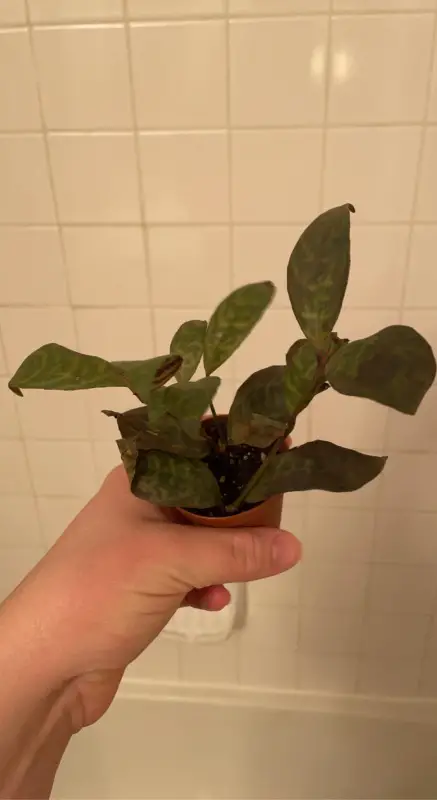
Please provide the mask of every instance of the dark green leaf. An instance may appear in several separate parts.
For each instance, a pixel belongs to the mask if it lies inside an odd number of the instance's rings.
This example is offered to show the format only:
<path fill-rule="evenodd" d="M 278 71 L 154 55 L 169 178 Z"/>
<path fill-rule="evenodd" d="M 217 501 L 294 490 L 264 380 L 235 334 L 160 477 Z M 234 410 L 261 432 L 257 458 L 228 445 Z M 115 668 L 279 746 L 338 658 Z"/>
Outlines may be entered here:
<path fill-rule="evenodd" d="M 168 413 L 179 419 L 200 419 L 210 405 L 220 385 L 220 379 L 214 376 L 210 376 L 191 382 L 183 382 L 151 392 L 149 400 L 149 416 L 152 421 L 157 421 L 163 413 Z"/>
<path fill-rule="evenodd" d="M 176 375 L 177 381 L 188 381 L 195 373 L 203 354 L 205 336 L 207 327 L 207 322 L 202 320 L 191 320 L 182 324 L 174 336 L 170 345 L 170 353 L 179 355 L 183 358 L 183 363 Z"/>
<path fill-rule="evenodd" d="M 287 284 L 289 297 L 294 313 L 303 332 L 318 348 L 324 349 L 327 335 L 331 332 L 340 312 L 348 280 L 350 263 L 350 212 L 355 210 L 349 203 L 324 212 L 309 225 L 300 237 L 291 254 L 288 266 Z"/>
<path fill-rule="evenodd" d="M 245 339 L 262 316 L 273 298 L 276 291 L 274 285 L 269 281 L 258 283 L 248 284 L 234 291 L 221 302 L 214 312 L 208 324 L 204 345 L 204 363 L 206 374 L 209 375 L 219 368 L 234 352 Z"/>
<path fill-rule="evenodd" d="M 134 479 L 138 454 L 137 448 L 134 440 L 122 439 L 116 441 L 125 470 L 131 483 Z"/>
<path fill-rule="evenodd" d="M 210 508 L 220 503 L 220 493 L 218 485 L 213 475 L 205 464 L 201 461 L 194 461 L 165 453 L 152 451 L 138 459 L 135 477 L 131 487 L 134 494 L 141 499 L 145 499 L 159 506 L 173 507 L 177 506 L 202 509 Z"/>
<path fill-rule="evenodd" d="M 285 398 L 290 414 L 293 417 L 306 407 L 311 399 L 317 386 L 317 378 L 319 369 L 317 353 L 310 341 L 304 340 L 299 340 L 290 349 L 287 354 L 287 365 L 284 376 Z"/>
<path fill-rule="evenodd" d="M 343 345 L 327 363 L 326 376 L 332 387 L 342 394 L 368 398 L 407 414 L 415 413 L 436 375 L 436 363 L 431 347 L 424 338 L 411 327 L 399 325 L 392 325 L 369 337 Z"/>
<path fill-rule="evenodd" d="M 368 455 L 318 439 L 275 456 L 267 466 L 258 483 L 254 486 L 246 500 L 251 503 L 259 502 L 272 495 L 295 491 L 304 491 L 314 489 L 336 492 L 350 492 L 358 489 L 375 478 L 382 471 L 387 458 Z"/>
<path fill-rule="evenodd" d="M 105 415 L 115 417 L 122 437 L 134 443 L 137 450 L 158 450 L 184 456 L 188 458 L 203 458 L 209 453 L 210 447 L 209 442 L 202 432 L 200 422 L 195 420 L 177 420 L 166 413 L 161 417 L 158 424 L 154 425 L 149 422 L 147 408 L 141 407 L 123 413 L 104 411 Z"/>
<path fill-rule="evenodd" d="M 82 354 L 57 344 L 53 343 L 40 347 L 25 359 L 9 383 L 9 388 L 18 395 L 22 395 L 21 388 L 31 388 L 53 390 L 77 390 L 109 387 L 128 387 L 142 400 L 147 399 L 150 389 L 154 386 L 159 386 L 173 375 L 180 365 L 180 358 L 176 356 L 162 356 L 144 361 L 120 362 L 109 362 L 96 356 Z"/>
<path fill-rule="evenodd" d="M 236 444 L 246 443 L 258 447 L 266 447 L 285 433 L 290 416 L 285 397 L 284 379 L 286 367 L 282 366 L 270 366 L 254 373 L 241 385 L 236 394 L 229 413 L 228 422 L 228 430 L 229 438 Z"/>

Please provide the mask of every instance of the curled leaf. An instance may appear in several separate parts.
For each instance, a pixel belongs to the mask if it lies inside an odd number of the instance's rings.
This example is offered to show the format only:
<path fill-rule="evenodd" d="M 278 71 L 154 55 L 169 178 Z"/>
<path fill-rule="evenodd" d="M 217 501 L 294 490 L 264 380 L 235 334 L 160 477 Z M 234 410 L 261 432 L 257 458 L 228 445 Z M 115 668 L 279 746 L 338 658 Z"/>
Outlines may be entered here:
<path fill-rule="evenodd" d="M 9 387 L 15 394 L 22 396 L 22 389 L 30 388 L 37 389 L 70 391 L 109 387 L 127 387 L 143 401 L 147 400 L 151 388 L 162 385 L 166 381 L 180 368 L 181 360 L 179 356 L 161 356 L 143 361 L 129 361 L 109 362 L 99 357 L 80 353 L 55 343 L 51 343 L 38 348 L 25 359 L 9 382 Z"/>
<path fill-rule="evenodd" d="M 153 424 L 148 420 L 147 409 L 141 408 L 121 413 L 108 411 L 102 412 L 109 416 L 115 416 L 122 438 L 135 446 L 137 451 L 157 450 L 191 458 L 204 458 L 210 452 L 210 443 L 204 435 L 199 421 L 193 420 L 178 420 L 167 414 L 163 415 L 159 420 L 159 424 Z"/>
<path fill-rule="evenodd" d="M 145 499 L 159 506 L 173 507 L 177 506 L 190 508 L 207 509 L 220 503 L 220 493 L 218 485 L 213 475 L 205 464 L 201 461 L 195 461 L 161 452 L 153 451 L 143 455 L 138 459 L 135 477 L 131 487 L 133 493 L 141 499 Z"/>
<path fill-rule="evenodd" d="M 182 356 L 183 362 L 175 377 L 179 381 L 189 381 L 196 371 L 203 354 L 205 336 L 207 327 L 207 322 L 203 320 L 191 320 L 182 324 L 172 339 L 170 346 L 170 353 Z"/>
<path fill-rule="evenodd" d="M 436 373 L 436 363 L 431 347 L 421 335 L 409 326 L 392 325 L 369 337 L 346 344 L 339 348 L 328 362 L 326 370 L 327 379 L 335 390 L 343 394 L 367 398 L 410 415 L 414 414 L 434 380 Z"/>
<path fill-rule="evenodd" d="M 331 332 L 340 313 L 349 276 L 350 260 L 350 212 L 355 210 L 351 204 L 345 204 L 322 213 L 303 232 L 291 254 L 288 266 L 287 283 L 289 297 L 296 318 L 305 336 L 319 348 L 324 349 L 327 335 Z"/>
<path fill-rule="evenodd" d="M 212 315 L 207 328 L 204 345 L 204 361 L 205 371 L 208 376 L 215 371 L 229 358 L 245 339 L 262 316 L 273 298 L 276 290 L 272 282 L 265 282 L 248 284 L 235 290 L 222 301 Z"/>
<path fill-rule="evenodd" d="M 385 457 L 367 455 L 326 441 L 316 440 L 274 456 L 268 464 L 259 480 L 246 498 L 248 502 L 253 503 L 263 500 L 272 495 L 295 491 L 304 491 L 315 489 L 333 492 L 348 492 L 357 490 L 375 478 L 382 470 L 386 461 Z"/>

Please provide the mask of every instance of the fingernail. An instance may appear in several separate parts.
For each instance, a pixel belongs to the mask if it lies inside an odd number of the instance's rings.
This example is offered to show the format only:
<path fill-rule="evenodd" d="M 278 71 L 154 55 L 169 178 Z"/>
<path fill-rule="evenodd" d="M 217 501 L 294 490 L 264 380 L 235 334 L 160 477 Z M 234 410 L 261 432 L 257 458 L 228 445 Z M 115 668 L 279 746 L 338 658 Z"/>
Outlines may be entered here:
<path fill-rule="evenodd" d="M 272 556 L 274 564 L 279 567 L 284 568 L 291 567 L 299 561 L 300 555 L 300 543 L 292 534 L 281 532 L 276 537 L 274 540 L 272 550 Z"/>

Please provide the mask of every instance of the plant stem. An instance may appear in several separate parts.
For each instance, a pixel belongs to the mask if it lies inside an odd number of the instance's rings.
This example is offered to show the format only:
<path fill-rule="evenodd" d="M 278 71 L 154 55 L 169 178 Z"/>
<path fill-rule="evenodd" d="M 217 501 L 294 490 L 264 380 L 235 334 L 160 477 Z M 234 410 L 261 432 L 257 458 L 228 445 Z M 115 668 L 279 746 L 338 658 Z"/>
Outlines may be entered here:
<path fill-rule="evenodd" d="M 215 420 L 217 420 L 218 416 L 216 410 L 212 401 L 210 403 L 210 408 L 212 415 Z"/>
<path fill-rule="evenodd" d="M 235 501 L 225 508 L 228 511 L 237 511 L 243 503 L 253 488 L 259 481 L 270 462 L 277 453 L 284 442 L 288 434 L 286 436 L 276 441 L 257 471 L 253 474 L 251 478 Z"/>

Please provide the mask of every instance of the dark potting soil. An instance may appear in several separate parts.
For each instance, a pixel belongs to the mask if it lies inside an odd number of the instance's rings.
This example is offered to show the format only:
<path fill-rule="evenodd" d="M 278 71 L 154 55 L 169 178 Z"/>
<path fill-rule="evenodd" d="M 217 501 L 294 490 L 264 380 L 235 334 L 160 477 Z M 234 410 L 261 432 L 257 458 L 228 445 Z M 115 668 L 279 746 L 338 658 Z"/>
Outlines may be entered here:
<path fill-rule="evenodd" d="M 236 500 L 252 476 L 261 465 L 266 454 L 264 450 L 247 445 L 227 445 L 225 449 L 220 450 L 220 441 L 226 441 L 226 421 L 210 419 L 204 422 L 204 428 L 209 438 L 213 439 L 215 447 L 209 456 L 204 459 L 215 478 L 220 488 L 223 504 L 212 508 L 202 509 L 187 509 L 193 513 L 209 517 L 220 517 L 231 516 L 234 512 L 227 512 L 224 508 Z M 243 503 L 239 509 L 239 513 L 254 507 L 255 504 Z"/>

